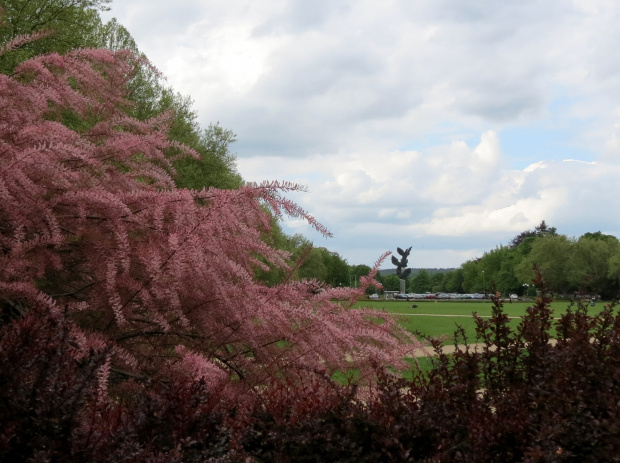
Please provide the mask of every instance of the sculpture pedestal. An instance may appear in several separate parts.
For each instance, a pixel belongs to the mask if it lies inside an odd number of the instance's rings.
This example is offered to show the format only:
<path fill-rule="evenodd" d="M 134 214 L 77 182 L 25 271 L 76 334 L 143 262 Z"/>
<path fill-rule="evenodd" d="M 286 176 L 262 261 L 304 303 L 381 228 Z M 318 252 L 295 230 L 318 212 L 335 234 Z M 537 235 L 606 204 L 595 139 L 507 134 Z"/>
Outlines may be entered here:
<path fill-rule="evenodd" d="M 405 294 L 406 282 L 406 280 L 400 279 L 400 294 Z"/>

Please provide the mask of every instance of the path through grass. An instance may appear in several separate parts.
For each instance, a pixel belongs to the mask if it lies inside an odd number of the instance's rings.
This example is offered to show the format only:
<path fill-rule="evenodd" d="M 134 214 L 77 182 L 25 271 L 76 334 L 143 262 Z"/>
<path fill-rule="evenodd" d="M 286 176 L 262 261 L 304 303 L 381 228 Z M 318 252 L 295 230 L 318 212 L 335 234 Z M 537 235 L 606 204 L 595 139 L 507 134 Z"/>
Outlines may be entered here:
<path fill-rule="evenodd" d="M 384 309 L 388 312 L 399 315 L 400 323 L 408 330 L 412 332 L 419 332 L 430 337 L 443 339 L 445 344 L 452 344 L 454 340 L 454 333 L 460 325 L 465 331 L 469 343 L 476 343 L 474 312 L 483 317 L 490 317 L 492 312 L 492 304 L 490 300 L 466 302 L 460 301 L 361 301 L 355 306 L 379 309 Z M 505 302 L 503 311 L 510 317 L 514 317 L 511 321 L 511 327 L 515 330 L 521 318 L 526 312 L 526 308 L 532 305 L 532 302 Z M 565 302 L 556 302 L 551 305 L 560 313 L 569 305 Z M 414 309 L 412 305 L 418 305 Z"/>

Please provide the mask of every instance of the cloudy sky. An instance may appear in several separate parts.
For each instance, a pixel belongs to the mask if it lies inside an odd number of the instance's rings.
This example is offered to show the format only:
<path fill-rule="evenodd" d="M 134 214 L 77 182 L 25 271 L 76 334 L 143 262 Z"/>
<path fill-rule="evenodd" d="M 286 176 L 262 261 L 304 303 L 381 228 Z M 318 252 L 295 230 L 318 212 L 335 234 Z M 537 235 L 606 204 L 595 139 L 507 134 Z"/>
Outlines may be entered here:
<path fill-rule="evenodd" d="M 238 142 L 233 145 L 241 175 L 248 181 L 281 180 L 306 184 L 309 191 L 292 197 L 335 234 L 327 240 L 298 221 L 287 221 L 287 231 L 303 233 L 316 244 L 337 252 L 351 264 L 371 264 L 385 251 L 412 246 L 410 265 L 417 267 L 456 267 L 545 220 L 564 234 L 576 237 L 586 232 L 600 231 L 620 236 L 620 2 L 612 0 L 425 0 L 116 0 L 104 19 L 116 17 L 177 92 L 192 96 L 202 125 L 217 121 L 237 134 Z"/>

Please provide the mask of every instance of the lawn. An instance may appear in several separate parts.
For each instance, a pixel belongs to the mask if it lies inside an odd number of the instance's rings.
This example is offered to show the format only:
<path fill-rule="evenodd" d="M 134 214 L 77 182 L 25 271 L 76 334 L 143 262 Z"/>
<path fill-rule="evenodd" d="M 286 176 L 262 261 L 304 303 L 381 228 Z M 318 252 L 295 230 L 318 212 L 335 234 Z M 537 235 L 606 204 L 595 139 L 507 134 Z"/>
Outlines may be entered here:
<path fill-rule="evenodd" d="M 399 315 L 401 324 L 409 330 L 413 332 L 417 331 L 429 337 L 439 337 L 444 339 L 444 344 L 452 344 L 454 340 L 454 333 L 459 325 L 463 327 L 470 343 L 476 342 L 474 312 L 483 317 L 490 317 L 492 310 L 492 303 L 488 301 L 408 301 L 360 301 L 355 307 L 365 307 L 378 309 L 384 309 L 388 312 Z M 520 321 L 520 317 L 526 313 L 526 308 L 532 305 L 532 302 L 505 302 L 504 307 L 505 313 L 510 317 L 516 317 L 510 321 L 516 328 Z M 551 308 L 557 310 L 559 314 L 566 309 L 569 303 L 560 301 L 552 304 Z M 411 306 L 417 304 L 417 309 Z M 602 309 L 602 304 L 597 308 Z"/>

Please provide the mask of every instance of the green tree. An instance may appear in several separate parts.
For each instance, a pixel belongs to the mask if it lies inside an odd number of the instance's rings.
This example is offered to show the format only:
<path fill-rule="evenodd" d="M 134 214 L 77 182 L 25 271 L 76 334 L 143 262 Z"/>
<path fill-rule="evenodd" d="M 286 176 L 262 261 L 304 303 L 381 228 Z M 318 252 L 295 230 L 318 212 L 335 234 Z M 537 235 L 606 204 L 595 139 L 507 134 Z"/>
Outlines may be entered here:
<path fill-rule="evenodd" d="M 506 295 L 520 291 L 522 286 L 515 274 L 514 269 L 521 259 L 521 253 L 514 248 L 503 246 L 499 246 L 483 255 L 482 260 L 482 266 L 485 271 L 485 280 L 483 284 L 488 283 L 486 291 L 497 291 Z"/>
<path fill-rule="evenodd" d="M 579 239 L 585 239 L 598 240 L 606 242 L 613 245 L 618 245 L 620 242 L 617 237 L 608 234 L 604 234 L 600 231 L 595 232 L 588 232 L 582 235 Z"/>
<path fill-rule="evenodd" d="M 463 293 L 463 286 L 462 288 L 463 281 L 463 270 L 464 269 L 460 268 L 453 271 L 446 273 L 444 279 L 444 291 L 452 293 Z"/>
<path fill-rule="evenodd" d="M 462 287 L 466 293 L 482 293 L 485 288 L 485 277 L 483 277 L 483 268 L 481 259 L 466 261 L 462 266 L 463 278 Z"/>
<path fill-rule="evenodd" d="M 301 256 L 305 248 L 309 251 L 313 247 L 311 243 L 300 235 L 294 235 L 290 236 L 285 234 L 277 218 L 272 216 L 270 222 L 270 227 L 268 232 L 262 231 L 262 237 L 263 241 L 270 246 L 276 249 L 282 250 L 290 253 L 291 257 L 288 261 L 293 265 L 293 269 L 290 271 L 280 266 L 273 265 L 264 259 L 259 258 L 260 261 L 267 266 L 267 269 L 263 268 L 257 268 L 255 273 L 257 280 L 268 286 L 274 286 L 282 282 L 287 278 L 296 279 L 299 268 L 295 267 L 295 263 L 301 263 Z"/>
<path fill-rule="evenodd" d="M 350 286 L 355 287 L 359 286 L 360 278 L 362 276 L 368 275 L 372 268 L 367 265 L 361 264 L 359 265 L 349 266 Z"/>
<path fill-rule="evenodd" d="M 551 235 L 538 238 L 533 242 L 531 252 L 516 266 L 515 271 L 517 278 L 524 283 L 530 283 L 535 276 L 533 268 L 536 263 L 539 267 L 542 275 L 546 281 L 550 290 L 560 294 L 570 292 L 575 289 L 574 278 L 571 274 L 571 264 L 574 243 L 564 235 Z"/>
<path fill-rule="evenodd" d="M 521 260 L 517 254 L 518 253 L 510 252 L 506 254 L 506 259 L 502 261 L 502 265 L 499 271 L 494 277 L 497 290 L 506 295 L 513 294 L 515 293 L 521 295 L 524 289 L 523 285 L 516 276 L 515 271 L 516 266 Z"/>
<path fill-rule="evenodd" d="M 616 252 L 609 257 L 608 264 L 608 276 L 616 287 L 620 287 L 620 250 L 616 250 Z M 620 294 L 617 294 L 612 297 L 620 298 Z"/>
<path fill-rule="evenodd" d="M 498 291 L 499 289 L 497 283 L 499 274 L 501 270 L 503 260 L 505 253 L 505 248 L 500 246 L 492 250 L 485 252 L 479 262 L 479 267 L 481 268 L 482 278 L 482 288 L 477 291 L 486 293 Z"/>
<path fill-rule="evenodd" d="M 522 244 L 527 238 L 531 238 L 547 236 L 553 236 L 557 234 L 557 231 L 555 227 L 549 227 L 543 219 L 539 225 L 534 228 L 534 230 L 527 230 L 514 237 L 510 244 L 510 248 L 514 248 Z"/>
<path fill-rule="evenodd" d="M 98 12 L 106 9 L 111 0 L 3 0 L 0 7 L 4 11 L 0 16 L 0 43 L 5 43 L 20 36 L 45 32 L 50 34 L 35 41 L 30 41 L 0 57 L 0 73 L 7 74 L 12 73 L 17 64 L 38 55 L 52 52 L 63 53 L 76 48 L 90 48 L 99 46 L 98 33 L 101 23 Z"/>
<path fill-rule="evenodd" d="M 211 186 L 222 189 L 235 189 L 242 185 L 242 180 L 236 169 L 236 156 L 230 152 L 230 145 L 236 141 L 236 135 L 230 130 L 222 128 L 219 123 L 209 125 L 191 145 L 200 155 L 200 159 L 190 158 L 181 158 L 173 163 L 178 174 L 177 186 L 194 189 L 200 189 Z"/>
<path fill-rule="evenodd" d="M 323 247 L 312 247 L 312 243 L 300 235 L 294 235 L 291 241 L 295 242 L 292 261 L 302 260 L 295 274 L 295 278 L 314 279 L 324 282 L 335 287 L 341 286 L 348 287 L 351 283 L 348 263 L 338 253 L 330 251 Z"/>
<path fill-rule="evenodd" d="M 377 279 L 383 286 L 383 291 L 400 291 L 400 280 L 394 272 L 393 274 L 383 275 L 378 275 Z"/>
<path fill-rule="evenodd" d="M 420 269 L 417 274 L 410 278 L 411 282 L 411 292 L 420 293 L 431 292 L 433 283 L 430 274 L 425 269 Z"/>
<path fill-rule="evenodd" d="M 341 257 L 337 252 L 330 251 L 322 246 L 319 250 L 323 256 L 323 260 L 327 269 L 327 275 L 325 281 L 332 286 L 336 287 L 341 286 L 349 286 L 349 267 L 346 260 Z"/>
<path fill-rule="evenodd" d="M 583 292 L 600 294 L 606 298 L 614 298 L 618 292 L 618 284 L 610 274 L 610 263 L 611 257 L 618 253 L 620 246 L 617 238 L 611 235 L 605 235 L 597 233 L 587 233 L 580 237 L 574 245 L 570 264 L 571 270 L 571 281 L 573 285 Z"/>
<path fill-rule="evenodd" d="M 367 276 L 372 270 L 370 266 L 363 264 L 349 266 L 349 274 L 350 286 L 356 288 L 361 286 L 360 277 Z M 373 285 L 367 286 L 366 293 L 368 295 L 378 293 L 379 289 Z M 374 278 L 379 282 L 378 276 Z"/>
<path fill-rule="evenodd" d="M 441 292 L 445 291 L 445 287 L 444 283 L 446 274 L 441 272 L 438 272 L 431 275 L 431 292 L 438 293 L 436 292 Z"/>
<path fill-rule="evenodd" d="M 328 268 L 324 258 L 324 253 L 318 248 L 311 248 L 309 253 L 305 256 L 299 268 L 298 274 L 299 278 L 308 279 L 314 279 L 325 282 L 328 278 Z"/>

